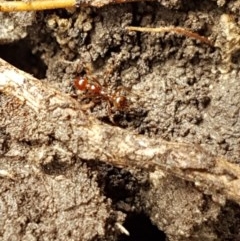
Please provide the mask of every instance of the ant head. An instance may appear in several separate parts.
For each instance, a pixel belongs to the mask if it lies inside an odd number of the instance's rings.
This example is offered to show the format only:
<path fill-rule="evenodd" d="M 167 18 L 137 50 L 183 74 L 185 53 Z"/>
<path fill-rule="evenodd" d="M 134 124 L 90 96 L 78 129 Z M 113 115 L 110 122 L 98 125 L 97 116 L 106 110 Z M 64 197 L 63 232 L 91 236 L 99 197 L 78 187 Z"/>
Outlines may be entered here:
<path fill-rule="evenodd" d="M 75 77 L 74 83 L 75 87 L 80 90 L 85 90 L 88 83 L 88 81 L 86 77 L 77 77 L 76 79 Z"/>

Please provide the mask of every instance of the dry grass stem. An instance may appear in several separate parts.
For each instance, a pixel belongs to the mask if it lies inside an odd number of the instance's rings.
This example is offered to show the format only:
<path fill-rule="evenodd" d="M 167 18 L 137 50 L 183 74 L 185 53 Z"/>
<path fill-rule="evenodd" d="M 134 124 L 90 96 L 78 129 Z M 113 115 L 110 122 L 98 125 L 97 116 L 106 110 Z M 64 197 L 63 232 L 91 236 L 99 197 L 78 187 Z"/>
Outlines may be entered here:
<path fill-rule="evenodd" d="M 212 46 L 213 45 L 211 41 L 207 38 L 189 30 L 181 27 L 176 27 L 172 26 L 164 27 L 153 28 L 147 27 L 141 27 L 130 26 L 126 27 L 126 30 L 131 31 L 147 32 L 156 33 L 163 33 L 167 32 L 179 34 L 184 36 L 198 40 L 204 43 Z"/>
<path fill-rule="evenodd" d="M 78 7 L 86 7 L 90 6 L 95 7 L 101 7 L 110 4 L 115 4 L 131 2 L 140 2 L 144 0 L 91 0 L 93 1 L 84 0 L 34 0 L 30 0 L 25 2 L 21 1 L 0 1 L 0 12 L 4 12 L 25 11 L 35 11 L 51 9 L 65 8 Z M 154 1 L 152 0 L 145 0 L 146 1 Z"/>
<path fill-rule="evenodd" d="M 74 7 L 76 3 L 76 1 L 74 0 L 38 0 L 36 1 L 29 1 L 25 2 L 21 1 L 4 1 L 0 2 L 0 11 L 5 12 L 24 11 L 30 11 L 45 10 L 50 9 L 65 8 Z"/>

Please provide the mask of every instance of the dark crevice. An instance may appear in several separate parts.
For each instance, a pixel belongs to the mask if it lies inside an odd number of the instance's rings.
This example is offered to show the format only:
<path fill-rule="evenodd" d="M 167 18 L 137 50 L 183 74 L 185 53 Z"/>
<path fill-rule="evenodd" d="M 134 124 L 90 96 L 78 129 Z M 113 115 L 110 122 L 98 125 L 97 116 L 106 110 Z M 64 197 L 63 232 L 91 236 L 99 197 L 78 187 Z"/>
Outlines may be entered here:
<path fill-rule="evenodd" d="M 144 214 L 141 214 L 133 213 L 129 215 L 128 216 L 123 226 L 127 229 L 130 234 L 129 236 L 123 235 L 119 237 L 118 241 L 150 241 L 148 240 L 155 241 L 165 241 L 166 239 L 166 235 L 155 226 L 152 224 L 148 217 Z"/>
<path fill-rule="evenodd" d="M 29 40 L 25 39 L 23 39 L 11 44 L 0 45 L 0 58 L 4 59 L 6 61 L 19 69 L 31 74 L 37 78 L 41 79 L 45 78 L 46 74 L 46 70 L 47 68 L 45 64 L 43 62 L 38 55 L 36 55 L 32 54 L 31 45 Z"/>

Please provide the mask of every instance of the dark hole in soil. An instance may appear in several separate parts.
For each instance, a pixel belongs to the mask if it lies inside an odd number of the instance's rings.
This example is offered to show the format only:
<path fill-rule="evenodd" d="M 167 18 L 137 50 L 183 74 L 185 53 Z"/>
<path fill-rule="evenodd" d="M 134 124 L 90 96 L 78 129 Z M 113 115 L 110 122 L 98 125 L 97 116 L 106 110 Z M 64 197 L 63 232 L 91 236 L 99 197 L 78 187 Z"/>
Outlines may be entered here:
<path fill-rule="evenodd" d="M 240 49 L 236 51 L 232 54 L 231 58 L 231 62 L 237 65 L 239 65 L 240 63 Z"/>
<path fill-rule="evenodd" d="M 36 55 L 32 54 L 30 42 L 26 39 L 23 39 L 12 44 L 0 45 L 0 57 L 14 66 L 28 73 L 29 73 L 38 78 L 41 79 L 45 78 L 46 74 L 46 70 L 47 68 L 45 64 L 43 62 L 38 55 Z"/>
<path fill-rule="evenodd" d="M 136 214 L 130 214 L 123 225 L 129 232 L 130 234 L 129 236 L 123 235 L 120 237 L 118 241 L 150 241 L 148 240 L 155 241 L 165 241 L 166 239 L 166 235 L 155 226 L 154 226 L 146 215 L 142 214 L 138 214 L 134 213 Z"/>

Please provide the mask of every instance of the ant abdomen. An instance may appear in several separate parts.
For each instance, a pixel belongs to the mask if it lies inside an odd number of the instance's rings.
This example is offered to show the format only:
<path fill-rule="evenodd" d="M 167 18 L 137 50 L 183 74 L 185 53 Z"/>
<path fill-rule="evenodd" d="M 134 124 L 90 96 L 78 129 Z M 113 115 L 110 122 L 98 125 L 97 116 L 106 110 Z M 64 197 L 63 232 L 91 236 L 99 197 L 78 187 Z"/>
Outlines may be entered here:
<path fill-rule="evenodd" d="M 119 110 L 124 109 L 127 107 L 128 107 L 128 102 L 126 97 L 124 96 L 115 96 L 113 100 L 113 104 L 115 108 L 115 109 Z"/>

